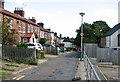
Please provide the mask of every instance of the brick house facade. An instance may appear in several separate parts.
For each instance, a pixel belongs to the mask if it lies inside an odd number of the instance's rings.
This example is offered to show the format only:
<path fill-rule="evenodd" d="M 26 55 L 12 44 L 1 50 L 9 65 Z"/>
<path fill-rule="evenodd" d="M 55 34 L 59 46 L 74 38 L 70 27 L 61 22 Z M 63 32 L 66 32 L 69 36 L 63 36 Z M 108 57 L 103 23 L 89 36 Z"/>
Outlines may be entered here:
<path fill-rule="evenodd" d="M 43 27 L 42 27 L 37 24 L 36 25 L 36 21 L 32 16 L 32 19 L 28 19 L 24 18 L 24 12 L 22 8 L 15 8 L 15 9 L 14 13 L 11 12 L 1 8 L 1 12 L 3 13 L 0 13 L 1 22 L 6 18 L 10 19 L 10 23 L 9 26 L 10 24 L 10 29 L 14 29 L 18 32 L 19 38 L 19 42 L 23 42 L 26 41 L 24 42 L 28 41 L 28 42 L 30 41 L 25 39 L 29 39 L 30 38 L 30 34 L 34 34 L 35 35 L 35 39 L 37 39 L 34 41 L 38 41 L 38 39 L 42 38 L 46 38 L 48 41 L 50 38 L 50 34 L 51 32 Z M 29 35 L 29 38 L 28 37 L 27 35 Z"/>

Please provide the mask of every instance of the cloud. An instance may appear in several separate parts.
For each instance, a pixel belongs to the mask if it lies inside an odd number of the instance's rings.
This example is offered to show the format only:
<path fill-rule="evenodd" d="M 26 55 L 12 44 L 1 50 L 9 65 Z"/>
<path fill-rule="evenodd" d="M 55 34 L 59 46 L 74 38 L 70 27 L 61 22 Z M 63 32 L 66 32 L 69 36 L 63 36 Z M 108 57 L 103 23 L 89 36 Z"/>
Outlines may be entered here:
<path fill-rule="evenodd" d="M 53 32 L 58 32 L 58 34 L 62 33 L 63 36 L 67 36 L 74 37 L 76 36 L 75 30 L 78 29 L 81 24 L 81 16 L 79 15 L 79 11 L 81 11 L 85 12 L 84 21 L 84 22 L 89 23 L 93 23 L 93 21 L 96 21 L 101 20 L 106 21 L 109 26 L 113 27 L 113 25 L 117 24 L 118 19 L 117 11 L 117 6 L 116 5 L 118 1 L 119 0 L 98 0 L 100 1 L 96 0 L 4 0 L 7 2 L 11 3 L 15 3 L 14 5 L 16 6 L 23 5 L 24 2 L 27 6 L 27 2 L 28 3 L 32 4 L 34 2 L 34 6 L 29 5 L 24 8 L 25 12 L 25 16 L 26 18 L 31 17 L 35 17 L 38 23 L 39 22 L 43 22 L 45 24 L 45 28 L 51 28 Z M 59 3 L 66 3 L 62 5 L 60 4 L 57 6 L 56 4 L 55 6 L 51 4 L 49 5 L 49 3 Z M 36 2 L 41 3 L 38 5 L 39 4 L 35 4 Z M 48 4 L 41 4 L 42 2 L 44 3 L 48 3 Z M 104 3 L 103 6 L 100 4 Z M 68 4 L 68 3 L 72 3 L 73 4 Z M 111 5 L 112 4 L 114 4 L 115 2 L 115 5 Z M 105 3 L 109 3 L 111 4 L 107 4 Z M 108 7 L 109 5 L 111 7 Z M 39 5 L 39 8 L 36 8 L 38 7 Z M 81 4 L 84 3 L 86 4 Z M 35 7 L 36 5 L 37 7 Z"/>
<path fill-rule="evenodd" d="M 58 3 L 62 2 L 67 3 L 65 2 L 71 3 L 75 3 L 73 2 L 80 3 L 91 3 L 98 2 L 96 3 L 104 2 L 102 3 L 107 2 L 116 2 L 113 0 L 4 0 L 8 2 L 14 2 L 22 4 L 20 3 L 32 2 L 30 3 L 35 2 L 45 2 L 43 3 L 47 2 L 45 3 L 51 3 L 56 2 L 54 3 L 58 2 Z M 118 2 L 120 0 L 115 0 Z"/>
<path fill-rule="evenodd" d="M 88 22 L 92 21 L 91 22 L 91 24 L 94 20 L 95 21 L 101 20 L 106 21 L 107 24 L 111 27 L 112 27 L 116 24 L 118 23 L 118 14 L 116 10 L 118 9 L 115 9 L 115 10 L 108 8 L 103 8 L 105 9 L 100 9 L 94 10 L 90 12 L 89 11 L 90 15 L 89 14 L 84 17 L 86 17 L 85 21 Z"/>
<path fill-rule="evenodd" d="M 27 18 L 32 16 L 36 18 L 37 22 L 42 22 L 44 23 L 44 27 L 47 28 L 49 28 L 53 31 L 58 33 L 58 35 L 61 34 L 64 36 L 66 36 L 75 37 L 76 35 L 76 31 L 75 33 L 76 29 L 78 29 L 80 25 L 80 18 L 79 14 L 78 16 L 74 14 L 70 14 L 66 13 L 60 11 L 59 13 L 59 11 L 55 13 L 51 13 L 43 12 L 32 9 L 27 8 L 25 11 L 26 13 L 25 12 L 25 17 L 27 17 Z"/>

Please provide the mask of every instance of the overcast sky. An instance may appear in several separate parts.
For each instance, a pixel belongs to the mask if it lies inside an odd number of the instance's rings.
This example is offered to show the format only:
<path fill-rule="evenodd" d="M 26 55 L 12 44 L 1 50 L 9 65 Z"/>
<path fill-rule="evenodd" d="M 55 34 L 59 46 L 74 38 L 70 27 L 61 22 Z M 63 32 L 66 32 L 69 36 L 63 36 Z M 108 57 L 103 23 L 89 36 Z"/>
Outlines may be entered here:
<path fill-rule="evenodd" d="M 62 36 L 76 37 L 76 29 L 78 29 L 81 24 L 81 16 L 79 14 L 80 12 L 84 12 L 85 14 L 83 18 L 85 20 L 83 21 L 90 24 L 92 23 L 99 20 L 106 21 L 107 23 L 111 28 L 118 23 L 118 3 L 120 0 L 4 0 L 5 2 L 5 9 L 10 11 L 13 12 L 16 6 L 17 7 L 23 7 L 23 8 L 25 12 L 25 18 L 34 17 L 36 18 L 37 22 L 43 22 L 45 28 L 49 28 L 53 31 L 58 33 L 58 36 L 61 32 Z"/>

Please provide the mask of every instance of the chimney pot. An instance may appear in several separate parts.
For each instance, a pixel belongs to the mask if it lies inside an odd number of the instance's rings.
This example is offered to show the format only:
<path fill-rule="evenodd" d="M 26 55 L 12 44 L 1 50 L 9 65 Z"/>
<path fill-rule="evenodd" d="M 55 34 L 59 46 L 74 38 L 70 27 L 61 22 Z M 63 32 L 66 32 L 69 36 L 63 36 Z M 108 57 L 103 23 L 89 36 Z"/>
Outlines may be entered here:
<path fill-rule="evenodd" d="M 15 13 L 23 17 L 24 17 L 25 11 L 24 13 L 23 9 L 17 7 L 16 9 L 15 7 L 14 13 Z"/>

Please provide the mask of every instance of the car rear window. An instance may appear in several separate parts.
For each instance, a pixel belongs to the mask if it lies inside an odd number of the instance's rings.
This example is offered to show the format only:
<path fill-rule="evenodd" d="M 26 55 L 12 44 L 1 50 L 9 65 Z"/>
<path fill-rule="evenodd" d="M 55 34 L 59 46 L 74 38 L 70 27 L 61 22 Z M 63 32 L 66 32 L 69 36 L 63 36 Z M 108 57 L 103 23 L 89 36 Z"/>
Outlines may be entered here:
<path fill-rule="evenodd" d="M 37 44 L 37 46 L 42 46 L 39 44 Z"/>
<path fill-rule="evenodd" d="M 28 46 L 36 46 L 33 44 L 28 44 Z"/>

